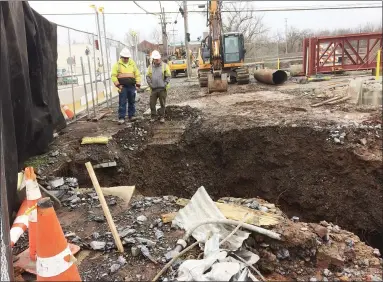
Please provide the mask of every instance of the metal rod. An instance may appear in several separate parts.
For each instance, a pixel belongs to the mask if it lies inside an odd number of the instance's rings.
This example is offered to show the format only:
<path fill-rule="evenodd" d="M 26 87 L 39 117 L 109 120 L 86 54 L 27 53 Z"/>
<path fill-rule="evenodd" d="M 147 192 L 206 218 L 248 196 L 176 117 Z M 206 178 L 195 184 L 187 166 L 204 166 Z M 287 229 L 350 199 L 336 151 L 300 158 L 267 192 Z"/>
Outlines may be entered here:
<path fill-rule="evenodd" d="M 102 9 L 103 20 L 104 38 L 105 42 L 106 54 L 107 67 L 108 75 L 109 80 L 110 78 L 111 71 L 110 68 L 109 61 L 110 49 L 108 48 L 106 31 L 105 16 Z M 109 81 L 108 86 L 109 84 L 110 102 L 111 107 L 112 105 L 113 98 L 112 95 L 111 81 Z"/>
<path fill-rule="evenodd" d="M 98 88 L 97 73 L 96 62 L 96 58 L 95 41 L 93 33 L 92 35 L 92 39 L 93 55 L 94 68 L 95 76 L 95 84 L 96 96 L 96 100 L 97 106 L 99 105 L 98 96 Z M 100 76 L 101 78 L 101 73 Z"/>
<path fill-rule="evenodd" d="M 93 113 L 94 117 L 96 117 L 95 104 L 94 95 L 92 79 L 91 68 L 89 54 L 87 55 L 88 67 L 89 71 L 90 83 L 92 98 Z"/>
<path fill-rule="evenodd" d="M 82 57 L 80 57 L 81 66 L 82 70 L 82 72 L 84 83 L 85 98 L 86 100 L 87 115 L 89 118 L 89 109 L 87 91 L 86 85 L 85 74 L 84 68 L 83 61 Z"/>
<path fill-rule="evenodd" d="M 101 56 L 101 61 L 103 68 L 103 82 L 105 91 L 105 95 L 108 108 L 109 106 L 110 108 L 109 101 L 108 92 L 107 90 L 105 74 L 105 69 L 104 58 L 102 42 L 101 31 L 100 29 L 99 16 L 96 8 L 95 7 L 96 19 L 97 29 L 99 41 L 99 45 Z"/>
<path fill-rule="evenodd" d="M 75 99 L 74 95 L 73 76 L 73 60 L 71 50 L 70 30 L 68 27 L 68 35 L 69 53 L 69 57 L 71 58 L 70 65 L 71 77 L 72 81 L 71 86 L 72 98 L 73 110 L 74 116 L 74 120 L 76 120 L 76 116 Z"/>

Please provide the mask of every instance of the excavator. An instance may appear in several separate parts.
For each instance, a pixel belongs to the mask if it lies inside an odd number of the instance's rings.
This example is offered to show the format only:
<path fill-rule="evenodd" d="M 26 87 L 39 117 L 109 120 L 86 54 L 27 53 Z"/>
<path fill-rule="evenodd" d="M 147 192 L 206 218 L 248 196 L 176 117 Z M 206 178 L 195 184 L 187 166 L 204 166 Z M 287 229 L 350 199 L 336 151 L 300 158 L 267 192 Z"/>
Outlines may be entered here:
<path fill-rule="evenodd" d="M 217 92 L 226 92 L 228 88 L 228 83 L 249 84 L 249 74 L 248 69 L 244 67 L 244 59 L 246 51 L 244 47 L 244 37 L 242 33 L 236 32 L 222 33 L 222 19 L 221 15 L 222 1 L 216 0 L 210 0 L 208 3 L 208 22 L 209 32 L 208 36 L 201 41 L 201 45 L 199 49 L 198 60 L 199 61 L 198 74 L 199 83 L 200 87 L 208 87 L 208 93 Z"/>

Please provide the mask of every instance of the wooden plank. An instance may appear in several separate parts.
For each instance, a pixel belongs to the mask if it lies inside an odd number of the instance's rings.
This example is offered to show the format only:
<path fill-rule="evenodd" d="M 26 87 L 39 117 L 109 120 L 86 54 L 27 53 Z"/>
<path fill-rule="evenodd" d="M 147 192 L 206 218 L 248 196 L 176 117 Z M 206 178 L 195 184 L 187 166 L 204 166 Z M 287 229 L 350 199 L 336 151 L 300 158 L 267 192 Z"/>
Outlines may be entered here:
<path fill-rule="evenodd" d="M 107 115 L 108 113 L 109 112 L 106 112 L 102 113 L 98 115 L 97 116 L 92 118 L 91 120 L 95 122 L 99 121 L 101 119 Z"/>
<path fill-rule="evenodd" d="M 283 218 L 282 216 L 278 215 L 268 212 L 264 212 L 237 205 L 222 203 L 214 202 L 226 218 L 239 221 L 243 220 L 246 214 L 250 214 L 245 222 L 246 223 L 258 226 L 268 226 L 277 225 Z M 186 206 L 190 200 L 189 199 L 179 198 L 176 203 L 181 206 Z M 173 213 L 170 214 L 162 215 L 163 219 L 167 220 L 168 223 L 173 220 L 176 213 L 172 219 Z M 269 204 L 269 207 L 274 206 L 273 204 Z"/>
<path fill-rule="evenodd" d="M 111 214 L 105 199 L 101 188 L 99 183 L 92 166 L 90 162 L 85 163 L 87 169 L 93 185 L 99 198 L 103 211 L 108 223 L 110 229 L 114 238 L 116 245 L 118 249 L 121 253 L 124 253 L 124 249 L 115 225 Z"/>

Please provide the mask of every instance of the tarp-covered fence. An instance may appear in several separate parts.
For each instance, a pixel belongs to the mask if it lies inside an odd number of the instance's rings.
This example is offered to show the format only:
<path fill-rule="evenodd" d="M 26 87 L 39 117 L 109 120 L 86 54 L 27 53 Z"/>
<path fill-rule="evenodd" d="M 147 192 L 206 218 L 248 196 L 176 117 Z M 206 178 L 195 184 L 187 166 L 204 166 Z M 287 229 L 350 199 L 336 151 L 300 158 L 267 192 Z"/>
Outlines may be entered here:
<path fill-rule="evenodd" d="M 1 158 L 0 167 L 1 199 L 0 203 L 1 217 L 1 249 L 9 247 L 9 222 L 10 216 L 18 207 L 18 201 L 16 193 L 17 177 L 17 172 L 22 169 L 23 163 L 30 157 L 45 152 L 53 138 L 54 130 L 65 127 L 65 121 L 61 112 L 57 89 L 57 68 L 56 64 L 57 58 L 57 27 L 32 9 L 27 2 L 12 1 L 0 2 L 0 150 Z M 7 264 L 4 261 L 4 252 L 0 257 L 1 275 L 0 280 L 7 280 L 4 271 Z M 4 208 L 8 204 L 8 211 Z"/>

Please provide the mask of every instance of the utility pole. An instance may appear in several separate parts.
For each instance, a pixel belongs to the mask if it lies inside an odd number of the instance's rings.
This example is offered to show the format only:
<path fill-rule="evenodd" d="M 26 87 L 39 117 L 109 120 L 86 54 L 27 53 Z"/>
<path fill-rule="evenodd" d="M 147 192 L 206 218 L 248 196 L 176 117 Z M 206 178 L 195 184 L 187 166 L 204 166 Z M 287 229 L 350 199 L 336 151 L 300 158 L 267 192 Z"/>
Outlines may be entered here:
<path fill-rule="evenodd" d="M 285 50 L 286 48 L 285 53 L 287 54 L 288 52 L 288 48 L 287 50 L 288 46 L 288 41 L 287 43 L 288 39 L 287 24 L 287 18 L 285 18 Z"/>
<path fill-rule="evenodd" d="M 183 8 L 184 16 L 183 14 L 184 20 L 185 38 L 185 43 L 187 58 L 187 73 L 189 79 L 191 76 L 191 66 L 189 50 L 188 33 L 188 18 L 187 1 L 185 0 L 183 0 Z"/>
<path fill-rule="evenodd" d="M 160 22 L 162 34 L 163 52 L 163 56 L 166 60 L 167 62 L 168 56 L 168 39 L 166 29 L 166 24 L 168 23 L 166 18 L 165 16 L 165 12 L 163 7 L 160 16 Z"/>
<path fill-rule="evenodd" d="M 171 32 L 172 36 L 173 48 L 173 55 L 175 52 L 175 37 L 177 30 L 174 29 L 174 25 L 172 31 L 171 29 L 172 33 Z"/>

